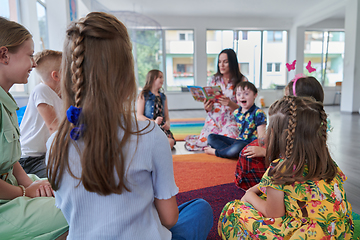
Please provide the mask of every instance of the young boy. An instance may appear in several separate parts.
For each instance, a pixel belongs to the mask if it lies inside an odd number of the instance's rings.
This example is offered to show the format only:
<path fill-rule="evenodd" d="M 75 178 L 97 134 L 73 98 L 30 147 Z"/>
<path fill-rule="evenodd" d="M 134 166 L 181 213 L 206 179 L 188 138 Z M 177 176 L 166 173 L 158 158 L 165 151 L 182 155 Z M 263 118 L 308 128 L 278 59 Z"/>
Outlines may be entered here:
<path fill-rule="evenodd" d="M 34 55 L 34 60 L 37 66 L 35 68 L 41 79 L 42 83 L 36 86 L 30 96 L 20 127 L 20 131 L 21 135 L 20 139 L 22 155 L 19 161 L 26 173 L 36 174 L 40 178 L 46 177 L 46 165 L 44 160 L 46 151 L 46 142 L 52 133 L 57 130 L 62 107 L 62 101 L 60 97 L 60 68 L 62 56 L 61 52 L 50 50 L 45 50 Z"/>
<path fill-rule="evenodd" d="M 258 138 L 262 139 L 265 135 L 266 123 L 266 115 L 263 110 L 257 107 L 254 103 L 257 96 L 257 88 L 250 82 L 240 82 L 236 87 L 236 95 L 237 103 L 241 106 L 233 112 L 235 118 L 239 129 L 239 136 L 235 139 L 220 135 L 214 134 L 210 134 L 208 137 L 208 145 L 211 146 L 204 149 L 206 153 L 225 158 L 238 158 L 241 150 L 249 143 Z"/>

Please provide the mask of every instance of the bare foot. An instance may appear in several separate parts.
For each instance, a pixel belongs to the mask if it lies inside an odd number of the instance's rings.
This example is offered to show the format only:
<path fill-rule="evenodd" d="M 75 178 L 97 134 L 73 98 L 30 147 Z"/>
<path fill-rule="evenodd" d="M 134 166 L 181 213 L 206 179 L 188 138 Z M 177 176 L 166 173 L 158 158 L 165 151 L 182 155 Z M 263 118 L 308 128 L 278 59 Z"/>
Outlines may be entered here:
<path fill-rule="evenodd" d="M 205 147 L 204 149 L 205 153 L 212 155 L 215 155 L 215 151 L 217 150 L 211 147 Z"/>

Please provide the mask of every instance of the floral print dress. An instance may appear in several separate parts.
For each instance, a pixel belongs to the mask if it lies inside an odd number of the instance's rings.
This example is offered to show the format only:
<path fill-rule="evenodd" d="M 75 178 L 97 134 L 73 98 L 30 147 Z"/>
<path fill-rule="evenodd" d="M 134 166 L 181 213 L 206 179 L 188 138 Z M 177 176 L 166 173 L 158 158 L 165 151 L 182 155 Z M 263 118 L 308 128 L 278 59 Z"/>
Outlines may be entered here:
<path fill-rule="evenodd" d="M 351 239 L 354 231 L 351 205 L 347 201 L 345 192 L 343 188 L 343 183 L 347 178 L 338 167 L 338 173 L 334 179 L 328 184 L 323 180 L 317 181 L 296 182 L 291 185 L 277 185 L 273 184 L 268 172 L 281 160 L 275 160 L 265 173 L 259 185 L 260 190 L 263 194 L 261 198 L 266 199 L 266 187 L 270 187 L 284 192 L 285 216 L 278 218 L 266 218 L 250 204 L 237 200 L 227 203 L 220 216 L 218 224 L 218 232 L 222 239 L 294 239 L 302 240 L 309 239 L 319 239 L 323 240 L 332 239 Z M 307 168 L 303 173 L 307 174 Z"/>
<path fill-rule="evenodd" d="M 207 145 L 207 136 L 211 133 L 222 135 L 232 138 L 237 138 L 239 131 L 235 119 L 230 108 L 230 107 L 222 105 L 219 103 L 214 103 L 212 111 L 208 112 L 208 116 L 206 118 L 205 123 L 200 135 L 188 135 L 185 139 L 185 148 L 190 151 L 194 151 L 203 150 Z M 229 97 L 232 101 L 236 102 L 236 98 L 233 89 L 234 87 L 230 81 L 226 86 L 222 77 L 218 76 L 213 76 L 210 80 L 207 85 L 210 86 L 220 86 L 223 94 L 227 97 Z"/>

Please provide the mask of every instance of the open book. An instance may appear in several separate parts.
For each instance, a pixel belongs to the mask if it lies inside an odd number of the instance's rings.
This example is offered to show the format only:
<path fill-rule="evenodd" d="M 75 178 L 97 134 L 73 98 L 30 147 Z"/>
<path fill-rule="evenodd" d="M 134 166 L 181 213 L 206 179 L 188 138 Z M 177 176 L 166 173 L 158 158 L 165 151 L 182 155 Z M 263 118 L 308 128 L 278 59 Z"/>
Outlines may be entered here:
<path fill-rule="evenodd" d="M 205 99 L 210 100 L 216 102 L 218 102 L 218 98 L 219 98 L 224 95 L 223 94 L 220 86 L 207 86 L 203 87 L 199 86 L 187 86 L 193 97 L 196 101 L 200 101 L 203 102 L 204 100 Z"/>

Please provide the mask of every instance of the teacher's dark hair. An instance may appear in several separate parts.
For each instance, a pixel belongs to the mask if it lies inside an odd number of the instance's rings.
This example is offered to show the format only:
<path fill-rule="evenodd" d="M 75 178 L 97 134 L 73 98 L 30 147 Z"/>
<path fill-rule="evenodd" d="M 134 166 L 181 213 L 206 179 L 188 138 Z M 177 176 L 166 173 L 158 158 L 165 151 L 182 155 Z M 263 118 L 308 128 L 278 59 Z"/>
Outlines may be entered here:
<path fill-rule="evenodd" d="M 226 53 L 228 57 L 229 68 L 230 74 L 230 78 L 232 83 L 234 87 L 240 82 L 244 79 L 244 75 L 240 72 L 239 65 L 236 54 L 233 49 L 228 48 L 223 50 L 219 53 L 219 57 L 222 53 Z M 217 69 L 217 73 L 214 75 L 218 76 L 222 76 L 222 74 L 220 72 L 219 66 L 219 62 L 218 60 Z"/>

